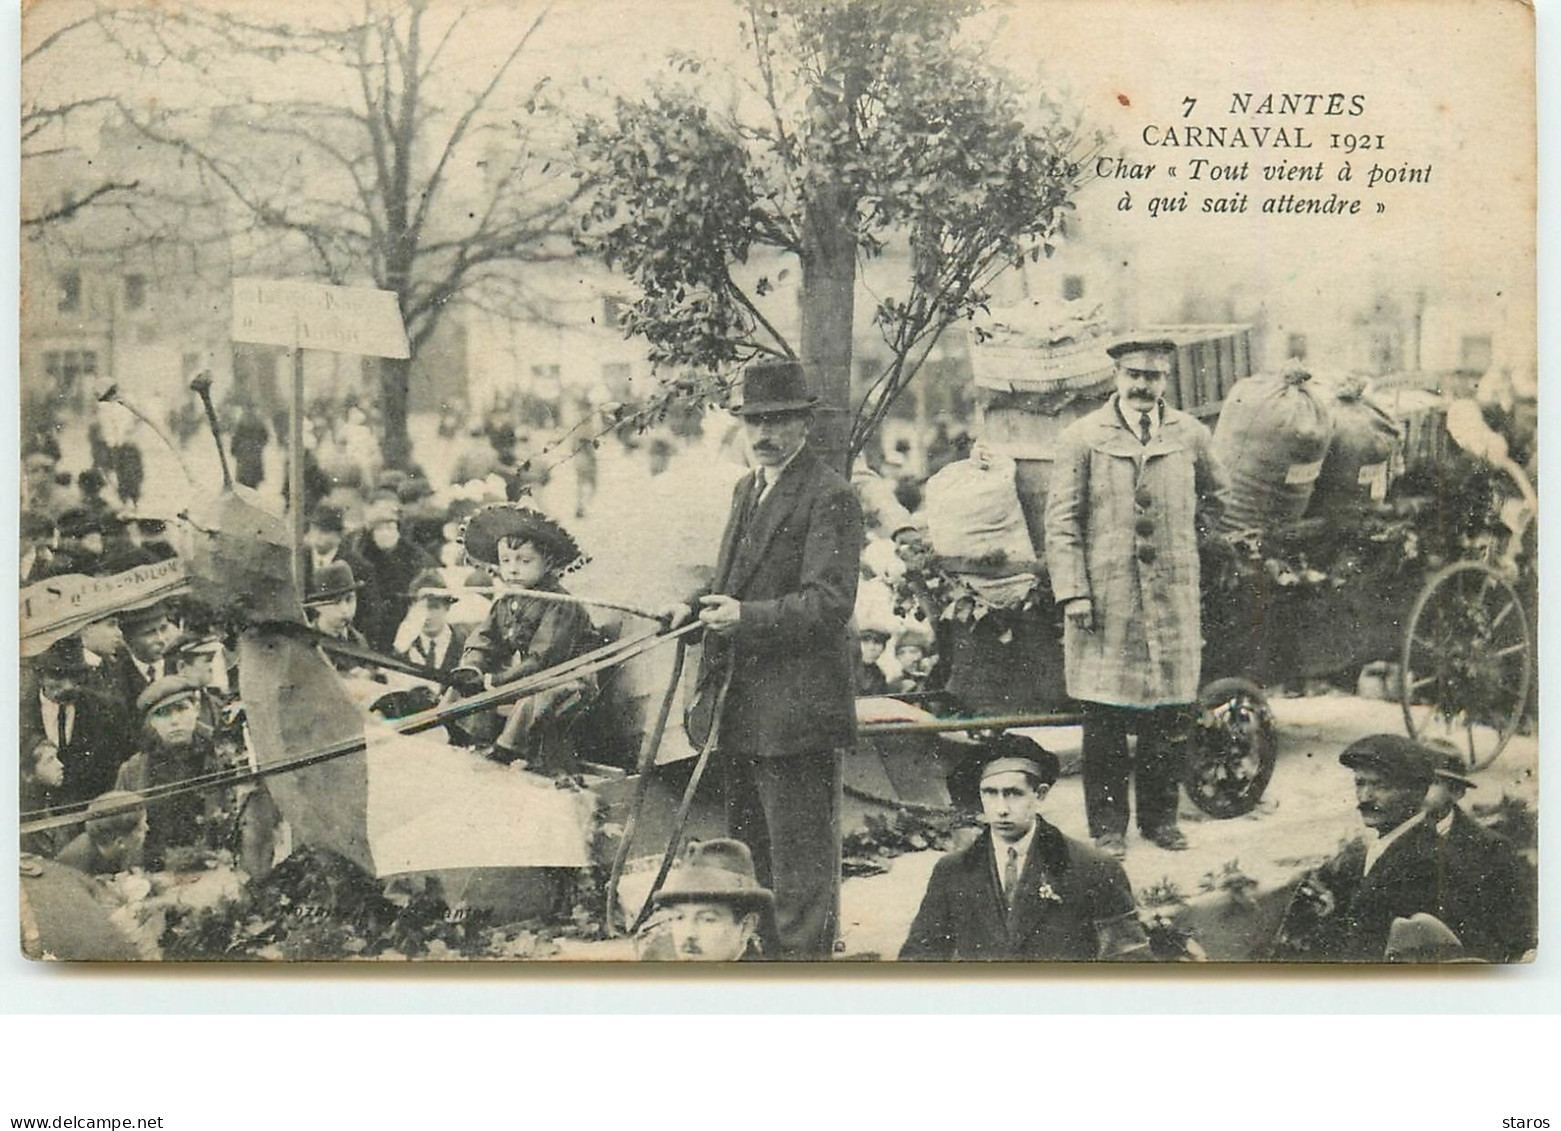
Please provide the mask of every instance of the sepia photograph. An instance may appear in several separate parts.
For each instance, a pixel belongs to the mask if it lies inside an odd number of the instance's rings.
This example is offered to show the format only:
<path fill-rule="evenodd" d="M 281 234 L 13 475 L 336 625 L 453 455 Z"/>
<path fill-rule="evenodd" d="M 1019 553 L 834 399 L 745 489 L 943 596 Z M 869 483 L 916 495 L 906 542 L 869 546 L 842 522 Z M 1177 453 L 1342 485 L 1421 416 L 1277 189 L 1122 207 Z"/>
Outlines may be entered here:
<path fill-rule="evenodd" d="M 1531 964 L 1539 953 L 1538 351 L 1535 10 L 1514 0 L 663 0 L 34 0 L 20 16 L 19 951 L 30 960 L 75 963 L 893 963 L 1253 967 Z"/>

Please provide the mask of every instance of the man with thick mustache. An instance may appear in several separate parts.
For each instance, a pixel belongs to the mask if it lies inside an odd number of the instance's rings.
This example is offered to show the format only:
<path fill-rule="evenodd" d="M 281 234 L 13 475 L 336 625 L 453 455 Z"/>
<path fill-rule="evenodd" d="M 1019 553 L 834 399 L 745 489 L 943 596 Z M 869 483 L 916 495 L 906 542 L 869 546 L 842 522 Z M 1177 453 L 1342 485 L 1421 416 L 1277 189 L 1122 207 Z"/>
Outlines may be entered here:
<path fill-rule="evenodd" d="M 748 365 L 734 411 L 741 417 L 757 468 L 738 481 L 711 588 L 666 612 L 674 627 L 696 615 L 706 628 L 698 695 L 688 714 L 690 737 L 703 742 L 721 686 L 730 671 L 730 685 L 720 719 L 718 756 L 730 835 L 751 847 L 759 883 L 774 892 L 774 907 L 765 909 L 758 928 L 764 955 L 786 959 L 829 959 L 838 927 L 842 751 L 855 740 L 853 677 L 858 651 L 849 623 L 855 602 L 863 535 L 862 511 L 848 482 L 807 446 L 814 405 L 801 364 L 785 359 Z"/>
<path fill-rule="evenodd" d="M 1470 953 L 1496 962 L 1518 959 L 1529 936 L 1504 944 L 1491 941 L 1502 934 L 1502 918 L 1524 914 L 1524 906 L 1499 899 L 1489 883 L 1493 878 L 1456 844 L 1449 846 L 1424 806 L 1443 756 L 1400 735 L 1376 734 L 1357 740 L 1342 752 L 1338 761 L 1353 772 L 1357 808 L 1368 835 L 1351 843 L 1307 878 L 1300 906 L 1292 905 L 1285 935 L 1294 935 L 1298 915 L 1316 919 L 1306 957 L 1330 961 L 1383 962 L 1393 919 L 1429 915 L 1448 927 Z"/>
<path fill-rule="evenodd" d="M 1067 694 L 1084 704 L 1083 773 L 1089 831 L 1098 848 L 1120 858 L 1125 855 L 1128 823 L 1129 731 L 1138 739 L 1132 766 L 1137 826 L 1145 839 L 1168 851 L 1186 849 L 1187 842 L 1177 823 L 1178 788 L 1199 683 L 1202 650 L 1199 533 L 1216 525 L 1227 484 L 1207 428 L 1190 415 L 1167 406 L 1164 398 L 1177 347 L 1168 339 L 1122 341 L 1106 351 L 1116 362 L 1116 392 L 1103 407 L 1072 423 L 1059 437 L 1045 520 L 1045 555 L 1055 599 L 1063 611 Z"/>

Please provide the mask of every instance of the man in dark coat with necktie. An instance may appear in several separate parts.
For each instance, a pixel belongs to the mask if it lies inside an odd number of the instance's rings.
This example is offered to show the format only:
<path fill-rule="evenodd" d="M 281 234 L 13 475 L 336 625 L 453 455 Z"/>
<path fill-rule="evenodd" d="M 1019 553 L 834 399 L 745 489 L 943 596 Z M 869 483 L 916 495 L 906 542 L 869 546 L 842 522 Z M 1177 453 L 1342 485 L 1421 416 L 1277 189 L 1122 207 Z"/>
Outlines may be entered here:
<path fill-rule="evenodd" d="M 742 419 L 758 469 L 738 481 L 711 588 L 668 611 L 674 626 L 696 614 L 706 627 L 698 694 L 688 714 L 691 739 L 702 742 L 722 684 L 730 672 L 730 686 L 721 712 L 718 748 L 730 835 L 751 846 L 760 882 L 776 894 L 773 914 L 766 913 L 759 929 L 765 955 L 789 959 L 828 959 L 839 927 L 841 753 L 855 741 L 853 679 L 858 647 L 848 626 L 854 607 L 863 537 L 862 511 L 847 481 L 807 445 L 814 405 L 801 364 L 788 360 L 755 362 L 745 369 L 736 412 Z"/>
<path fill-rule="evenodd" d="M 1082 961 L 1150 958 L 1147 937 L 1139 921 L 1131 886 L 1121 864 L 1111 855 L 1066 836 L 1039 816 L 1039 806 L 1060 772 L 1057 757 L 1024 736 L 1005 734 L 990 745 L 995 756 L 982 768 L 979 791 L 986 828 L 968 847 L 948 854 L 935 865 L 925 895 L 899 955 L 901 960 Z"/>

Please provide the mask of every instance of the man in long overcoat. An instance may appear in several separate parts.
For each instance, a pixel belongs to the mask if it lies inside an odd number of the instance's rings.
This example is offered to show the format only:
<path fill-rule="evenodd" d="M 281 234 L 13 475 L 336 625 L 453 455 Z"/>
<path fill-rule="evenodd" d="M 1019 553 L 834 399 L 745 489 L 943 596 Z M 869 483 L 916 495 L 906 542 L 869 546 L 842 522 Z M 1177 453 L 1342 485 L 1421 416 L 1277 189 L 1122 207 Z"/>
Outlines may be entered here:
<path fill-rule="evenodd" d="M 776 894 L 773 914 L 766 913 L 759 929 L 765 956 L 793 959 L 828 959 L 839 923 L 841 752 L 855 741 L 853 678 L 858 649 L 848 626 L 854 607 L 863 537 L 863 517 L 849 483 L 806 445 L 814 404 L 800 363 L 756 362 L 745 370 L 739 413 L 758 468 L 738 481 L 711 589 L 668 611 L 675 625 L 696 612 L 707 630 L 693 721 L 716 697 L 728 669 L 732 678 L 720 720 L 719 747 L 730 835 L 751 846 L 760 882 Z M 702 740 L 696 721 L 690 736 Z"/>
<path fill-rule="evenodd" d="M 1120 863 L 1111 856 L 1063 834 L 1039 815 L 1039 806 L 1060 772 L 1057 757 L 1023 736 L 1005 735 L 993 747 L 997 756 L 982 767 L 979 791 L 986 827 L 971 845 L 947 855 L 935 865 L 925 895 L 899 955 L 901 960 L 1033 960 L 1078 961 L 1149 957 L 1147 938 L 1137 917 L 1132 887 Z"/>
<path fill-rule="evenodd" d="M 1067 692 L 1084 705 L 1083 770 L 1089 829 L 1099 848 L 1123 856 L 1128 823 L 1129 731 L 1137 732 L 1134 796 L 1138 828 L 1146 838 L 1171 851 L 1187 847 L 1177 823 L 1177 794 L 1193 704 L 1198 697 L 1202 644 L 1198 530 L 1214 528 L 1228 483 L 1205 426 L 1188 414 L 1167 406 L 1164 396 L 1176 349 L 1170 340 L 1128 340 L 1107 350 L 1117 364 L 1115 394 L 1099 409 L 1074 422 L 1060 435 L 1046 512 L 1045 555 L 1055 597 L 1065 614 L 1064 643 Z"/>

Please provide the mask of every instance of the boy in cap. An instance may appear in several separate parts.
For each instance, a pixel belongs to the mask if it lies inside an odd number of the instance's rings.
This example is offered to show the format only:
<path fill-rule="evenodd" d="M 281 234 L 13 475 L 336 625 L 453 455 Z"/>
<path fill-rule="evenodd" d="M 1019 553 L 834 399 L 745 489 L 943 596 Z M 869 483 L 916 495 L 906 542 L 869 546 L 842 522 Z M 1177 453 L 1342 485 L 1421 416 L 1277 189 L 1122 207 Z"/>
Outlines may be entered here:
<path fill-rule="evenodd" d="M 142 728 L 140 750 L 121 766 L 113 788 L 135 793 L 197 779 L 217 769 L 210 742 L 200 740 L 198 726 L 202 688 L 181 676 L 164 676 L 153 682 L 138 697 L 136 705 Z M 179 870 L 193 865 L 220 839 L 215 818 L 231 801 L 230 790 L 215 789 L 177 794 L 148 804 L 145 861 L 149 870 Z"/>
<path fill-rule="evenodd" d="M 112 875 L 141 866 L 148 827 L 146 810 L 135 794 L 122 791 L 108 791 L 92 800 L 88 807 L 84 830 L 68 843 L 56 857 L 57 861 L 90 875 Z"/>
<path fill-rule="evenodd" d="M 458 666 L 466 643 L 466 630 L 448 623 L 450 611 L 459 600 L 459 595 L 446 586 L 441 571 L 432 569 L 421 572 L 411 585 L 412 608 L 398 635 L 395 652 L 398 657 L 441 673 L 449 673 Z"/>
<path fill-rule="evenodd" d="M 452 676 L 456 690 L 467 696 L 530 676 L 574 659 L 596 645 L 596 632 L 582 605 L 566 600 L 552 600 L 513 591 L 517 589 L 567 595 L 558 578 L 587 560 L 573 536 L 557 522 L 532 508 L 505 502 L 475 511 L 467 523 L 462 537 L 469 559 L 497 573 L 500 590 L 482 623 L 468 637 Z M 493 738 L 491 757 L 507 764 L 525 756 L 539 770 L 548 755 L 539 724 L 569 712 L 594 690 L 594 680 L 586 677 L 565 687 L 515 702 L 501 725 L 497 711 L 476 716 L 469 731 L 478 743 Z"/>
<path fill-rule="evenodd" d="M 656 910 L 636 940 L 641 959 L 713 962 L 757 957 L 757 934 L 761 912 L 773 905 L 773 893 L 758 883 L 750 850 L 739 840 L 722 838 L 690 843 L 684 856 L 652 898 Z"/>
<path fill-rule="evenodd" d="M 875 626 L 864 626 L 858 630 L 859 662 L 855 691 L 858 696 L 880 696 L 888 693 L 888 680 L 878 662 L 884 651 L 891 634 L 883 629 Z"/>
<path fill-rule="evenodd" d="M 1138 918 L 1131 885 L 1120 863 L 1112 856 L 1062 834 L 1039 815 L 1040 804 L 1060 773 L 1057 757 L 1022 735 L 1004 734 L 990 743 L 978 791 L 986 828 L 969 847 L 948 854 L 935 865 L 927 890 L 899 956 L 901 960 L 1078 961 L 1148 957 L 1148 940 Z"/>

